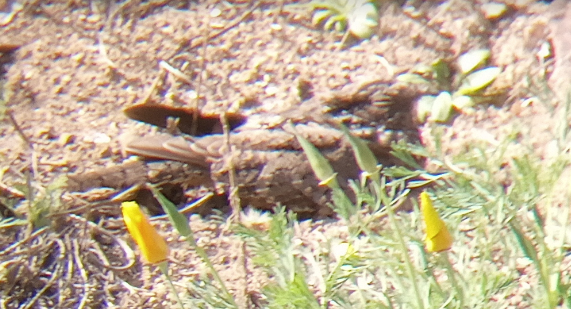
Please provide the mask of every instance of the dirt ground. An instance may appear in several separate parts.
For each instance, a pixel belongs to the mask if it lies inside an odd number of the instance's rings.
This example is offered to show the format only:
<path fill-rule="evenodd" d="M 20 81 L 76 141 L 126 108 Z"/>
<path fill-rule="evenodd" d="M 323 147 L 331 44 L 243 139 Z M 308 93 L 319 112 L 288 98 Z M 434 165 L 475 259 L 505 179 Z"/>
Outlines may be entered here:
<path fill-rule="evenodd" d="M 4 188 L 25 188 L 25 173 L 32 166 L 34 187 L 40 191 L 62 174 L 79 173 L 117 164 L 126 159 L 123 149 L 124 141 L 134 134 L 142 136 L 161 130 L 126 118 L 123 109 L 138 104 L 159 104 L 176 107 L 196 106 L 206 113 L 236 112 L 252 118 L 268 119 L 305 102 L 304 92 L 325 105 L 337 97 L 355 95 L 362 86 L 372 82 L 381 86 L 388 100 L 414 114 L 414 99 L 424 94 L 435 94 L 435 89 L 412 86 L 397 82 L 395 77 L 419 64 L 429 64 L 438 58 L 451 60 L 464 52 L 478 48 L 490 48 L 492 65 L 502 68 L 502 73 L 487 90 L 491 104 L 454 118 L 441 136 L 444 151 L 452 156 L 476 140 L 493 143 L 520 128 L 520 147 L 529 147 L 548 161 L 557 129 L 551 125 L 554 111 L 561 109 L 566 72 L 571 70 L 570 57 L 566 57 L 566 21 L 571 20 L 571 8 L 563 1 L 545 2 L 505 0 L 509 10 L 498 18 L 485 18 L 480 8 L 486 1 L 391 1 L 381 6 L 379 27 L 372 39 L 361 42 L 351 38 L 339 49 L 342 34 L 312 26 L 310 9 L 284 2 L 208 1 L 125 1 L 116 4 L 104 1 L 33 1 L 20 10 L 9 2 L 4 8 L 0 37 L 7 106 L 26 139 L 26 143 L 7 117 L 0 125 L 0 148 L 3 196 L 10 201 L 16 197 Z M 117 205 L 101 203 L 88 212 L 77 199 L 65 195 L 60 207 L 74 214 L 52 218 L 58 228 L 31 233 L 20 226 L 4 228 L 0 236 L 0 262 L 5 269 L 0 281 L 3 308 L 169 308 L 173 303 L 167 286 L 155 268 L 140 263 L 129 248 Z M 225 218 L 192 216 L 192 228 L 241 305 L 253 307 L 266 279 L 248 263 L 250 257 L 235 235 L 226 230 Z M 169 236 L 174 279 L 183 282 L 199 280 L 205 270 L 196 255 L 188 250 L 187 244 L 173 235 Z M 309 246 L 316 246 L 321 238 L 345 238 L 345 231 L 333 220 L 299 222 L 298 238 Z M 434 147 L 429 125 L 415 124 L 425 146 Z M 160 62 L 167 63 L 183 74 L 175 75 Z M 159 220 L 165 235 L 169 228 L 166 220 Z M 543 45 L 550 47 L 547 55 L 538 54 Z M 16 210 L 24 211 L 25 203 Z"/>

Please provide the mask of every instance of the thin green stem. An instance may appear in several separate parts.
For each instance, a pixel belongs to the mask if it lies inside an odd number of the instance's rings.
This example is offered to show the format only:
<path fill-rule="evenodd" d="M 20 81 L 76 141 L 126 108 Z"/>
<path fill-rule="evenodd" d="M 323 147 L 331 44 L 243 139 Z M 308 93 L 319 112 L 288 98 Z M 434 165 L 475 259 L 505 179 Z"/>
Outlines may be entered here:
<path fill-rule="evenodd" d="M 197 253 L 202 259 L 210 270 L 216 281 L 217 281 L 225 296 L 227 301 L 235 308 L 239 308 L 234 299 L 232 295 L 227 289 L 223 281 L 220 277 L 218 273 L 211 262 L 207 254 L 203 248 L 198 246 L 192 234 L 190 237 L 187 237 L 187 240 L 192 247 L 194 247 Z"/>
<path fill-rule="evenodd" d="M 387 209 L 389 217 L 389 222 L 390 220 L 394 231 L 396 232 L 398 241 L 404 256 L 405 260 L 405 264 L 407 269 L 408 275 L 412 282 L 415 294 L 416 301 L 419 308 L 423 309 L 424 305 L 421 297 L 420 296 L 420 292 L 418 287 L 413 265 L 410 257 L 408 253 L 407 247 L 403 236 L 398 225 L 396 216 L 391 206 L 387 204 Z"/>
<path fill-rule="evenodd" d="M 464 302 L 464 297 L 463 292 L 458 283 L 456 279 L 456 272 L 453 268 L 449 260 L 448 251 L 443 251 L 440 256 L 440 260 L 441 260 L 446 269 L 447 275 L 453 286 L 455 290 L 455 292 L 460 302 L 460 308 L 463 308 Z"/>
<path fill-rule="evenodd" d="M 377 195 L 377 198 L 382 200 L 387 210 L 388 216 L 391 223 L 392 227 L 396 234 L 400 246 L 403 253 L 404 260 L 408 275 L 411 280 L 413 285 L 414 293 L 418 308 L 424 309 L 424 304 L 421 297 L 416 278 L 412 261 L 409 254 L 404 237 L 401 231 L 397 221 L 396 215 L 387 196 L 382 190 L 381 181 L 373 181 L 375 190 Z"/>
<path fill-rule="evenodd" d="M 175 288 L 171 278 L 168 273 L 168 261 L 164 261 L 160 263 L 159 262 L 158 267 L 165 276 L 177 301 L 178 304 L 181 309 L 185 309 L 182 302 L 181 298 L 180 298 L 178 293 Z"/>
<path fill-rule="evenodd" d="M 159 202 L 165 211 L 174 227 L 176 228 L 180 235 L 186 238 L 189 243 L 196 251 L 206 264 L 215 278 L 223 292 L 226 299 L 234 308 L 238 308 L 237 304 L 236 304 L 232 295 L 230 294 L 225 285 L 210 261 L 207 254 L 202 248 L 198 246 L 194 238 L 194 236 L 187 217 L 181 213 L 173 203 L 166 198 L 164 196 L 156 187 L 149 186 L 155 197 Z M 200 204 L 210 196 L 206 196 L 193 204 Z"/>
<path fill-rule="evenodd" d="M 440 285 L 436 277 L 432 268 L 428 266 L 428 259 L 426 251 L 422 247 L 422 245 L 419 245 L 420 247 L 421 256 L 423 261 L 425 270 L 425 274 L 429 277 L 433 284 L 435 288 L 437 293 L 444 299 L 445 299 L 447 295 L 446 294 Z"/>

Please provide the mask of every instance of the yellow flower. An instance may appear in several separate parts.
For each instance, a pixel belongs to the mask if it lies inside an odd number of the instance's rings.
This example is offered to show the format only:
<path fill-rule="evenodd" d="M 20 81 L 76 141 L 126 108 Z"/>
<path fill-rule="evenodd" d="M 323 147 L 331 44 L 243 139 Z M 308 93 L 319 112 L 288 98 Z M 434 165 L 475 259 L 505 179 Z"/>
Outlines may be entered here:
<path fill-rule="evenodd" d="M 423 215 L 426 228 L 425 233 L 426 233 L 425 244 L 428 251 L 433 252 L 438 252 L 450 249 L 452 245 L 453 240 L 445 224 L 436 211 L 433 206 L 429 196 L 426 192 L 422 192 L 420 196 L 421 210 Z"/>
<path fill-rule="evenodd" d="M 169 249 L 164 239 L 159 235 L 157 231 L 150 223 L 146 215 L 141 210 L 139 206 L 136 202 L 123 202 L 121 207 L 124 221 L 129 232 L 139 247 L 144 258 L 151 264 L 155 264 L 166 260 L 169 252 Z"/>

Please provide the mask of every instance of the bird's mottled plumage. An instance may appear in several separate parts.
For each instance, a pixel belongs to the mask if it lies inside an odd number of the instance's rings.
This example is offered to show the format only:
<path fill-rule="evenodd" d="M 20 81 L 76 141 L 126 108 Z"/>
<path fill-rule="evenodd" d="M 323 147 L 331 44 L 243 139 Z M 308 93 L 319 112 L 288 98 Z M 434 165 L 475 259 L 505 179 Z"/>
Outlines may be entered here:
<path fill-rule="evenodd" d="M 77 189 L 84 190 L 95 185 L 111 185 L 113 180 L 117 180 L 117 188 L 148 182 L 178 184 L 184 188 L 202 186 L 218 193 L 228 193 L 230 185 L 229 174 L 233 170 L 242 206 L 250 206 L 261 209 L 270 209 L 281 203 L 289 209 L 302 213 L 324 215 L 333 212 L 327 205 L 330 200 L 328 187 L 320 186 L 294 134 L 283 126 L 288 121 L 295 123 L 295 130 L 318 148 L 331 163 L 342 185 L 346 187 L 347 180 L 357 178 L 359 173 L 351 148 L 340 130 L 336 129 L 336 122 L 341 121 L 367 140 L 381 163 L 393 163 L 388 153 L 391 140 L 414 135 L 414 126 L 410 120 L 409 105 L 387 101 L 383 85 L 372 83 L 363 89 L 359 86 L 356 91 L 339 96 L 332 96 L 326 100 L 328 105 L 324 104 L 323 98 L 311 98 L 301 104 L 274 114 L 255 114 L 248 117 L 231 116 L 228 137 L 221 133 L 222 124 L 213 124 L 214 116 L 198 114 L 198 128 L 194 135 L 177 136 L 165 133 L 152 136 L 141 136 L 130 139 L 125 146 L 126 152 L 150 159 L 166 160 L 168 168 L 161 172 L 158 163 L 129 163 L 135 168 L 132 172 L 121 171 L 119 167 L 111 173 L 104 171 L 95 172 L 90 175 L 70 175 L 70 190 Z M 155 125 L 168 123 L 163 117 L 174 109 L 166 108 L 162 113 L 159 105 L 150 109 L 144 105 L 129 108 L 127 115 L 132 114 L 139 120 L 145 118 Z M 177 119 L 194 119 L 195 111 L 180 109 L 175 109 Z M 179 131 L 192 134 L 192 125 L 186 123 Z M 208 124 L 200 128 L 200 122 Z M 87 181 L 91 176 L 97 180 Z"/>
<path fill-rule="evenodd" d="M 294 135 L 282 129 L 251 129 L 230 133 L 228 142 L 222 133 L 196 138 L 185 138 L 166 135 L 155 136 L 150 139 L 142 138 L 133 140 L 126 146 L 126 150 L 131 153 L 154 158 L 179 161 L 202 167 L 209 167 L 210 176 L 216 188 L 228 191 L 230 169 L 234 169 L 239 196 L 243 205 L 263 209 L 270 209 L 279 203 L 297 212 L 318 213 L 327 213 L 331 210 L 326 206 L 328 199 L 328 189 L 319 185 L 303 152 Z M 315 124 L 301 124 L 296 126 L 296 130 L 319 148 L 332 164 L 341 179 L 357 178 L 358 169 L 349 146 L 344 140 L 340 131 Z"/>

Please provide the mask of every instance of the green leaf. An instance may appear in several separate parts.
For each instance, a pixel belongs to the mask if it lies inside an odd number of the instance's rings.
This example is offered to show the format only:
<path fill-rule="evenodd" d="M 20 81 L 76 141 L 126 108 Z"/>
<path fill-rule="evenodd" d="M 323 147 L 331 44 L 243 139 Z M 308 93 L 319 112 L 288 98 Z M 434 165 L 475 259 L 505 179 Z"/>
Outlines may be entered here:
<path fill-rule="evenodd" d="M 378 26 L 379 14 L 378 16 L 377 8 L 371 3 L 365 3 L 357 8 L 349 14 L 349 31 L 354 35 L 362 39 L 366 39 L 372 36 Z"/>
<path fill-rule="evenodd" d="M 460 71 L 460 73 L 464 75 L 469 73 L 477 67 L 484 63 L 488 59 L 490 55 L 490 51 L 487 49 L 480 49 L 476 50 L 470 51 L 460 56 L 457 61 Z"/>
<path fill-rule="evenodd" d="M 494 81 L 500 73 L 501 69 L 497 67 L 490 67 L 477 71 L 469 75 L 463 80 L 461 85 L 458 90 L 457 93 L 461 95 L 470 95 L 475 94 L 479 91 L 486 87 Z"/>
<path fill-rule="evenodd" d="M 429 184 L 434 182 L 435 181 L 431 179 L 427 179 L 425 180 L 414 180 L 407 182 L 407 188 L 412 188 L 410 189 L 417 188 L 422 188 L 428 185 Z"/>
<path fill-rule="evenodd" d="M 540 263 L 539 257 L 537 252 L 531 241 L 524 233 L 519 225 L 513 219 L 508 222 L 510 228 L 514 234 L 518 243 L 519 243 L 521 249 L 524 255 L 531 260 L 537 265 L 541 264 Z"/>
<path fill-rule="evenodd" d="M 452 103 L 454 107 L 460 110 L 467 109 L 465 108 L 473 107 L 475 104 L 474 100 L 469 96 L 462 95 L 460 96 L 455 96 Z"/>
<path fill-rule="evenodd" d="M 419 175 L 420 174 L 418 171 L 414 171 L 407 168 L 403 166 L 395 166 L 391 167 L 388 167 L 383 170 L 383 174 L 391 177 L 398 178 L 404 178 L 415 177 Z"/>
<path fill-rule="evenodd" d="M 391 146 L 392 150 L 390 152 L 393 156 L 400 160 L 409 166 L 414 168 L 418 170 L 423 170 L 423 167 L 417 163 L 414 156 L 424 158 L 428 157 L 428 154 L 423 146 L 419 145 L 415 145 L 407 143 L 404 141 L 400 141 L 397 143 L 392 142 Z"/>
<path fill-rule="evenodd" d="M 426 95 L 419 98 L 419 99 L 417 103 L 417 118 L 421 123 L 425 122 L 427 117 L 431 114 L 432 108 L 433 105 L 436 98 L 435 96 L 430 95 Z"/>
<path fill-rule="evenodd" d="M 404 73 L 397 76 L 397 81 L 413 84 L 429 84 L 429 81 L 422 77 L 421 75 L 413 73 Z"/>
<path fill-rule="evenodd" d="M 344 22 L 342 21 L 337 21 L 334 23 L 334 27 L 337 32 L 343 32 L 345 30 L 346 26 Z"/>
<path fill-rule="evenodd" d="M 333 12 L 329 10 L 319 10 L 315 12 L 312 18 L 312 23 L 313 25 L 317 25 L 321 23 L 322 21 L 328 17 L 333 14 Z"/>
<path fill-rule="evenodd" d="M 335 188 L 332 188 L 332 198 L 334 207 L 334 211 L 338 213 L 341 217 L 347 220 L 356 213 L 357 210 L 353 206 L 353 204 L 344 191 L 339 187 Z"/>
<path fill-rule="evenodd" d="M 340 32 L 344 30 L 346 26 L 344 16 L 336 15 L 335 15 L 328 18 L 323 27 L 326 30 L 330 30 L 334 26 L 336 30 Z"/>
<path fill-rule="evenodd" d="M 451 114 L 453 103 L 452 98 L 449 92 L 441 92 L 435 99 L 432 106 L 431 115 L 432 120 L 439 122 L 446 122 L 449 118 Z"/>
<path fill-rule="evenodd" d="M 319 151 L 315 146 L 295 131 L 295 127 L 290 122 L 290 125 L 298 141 L 303 149 L 314 172 L 316 176 L 320 181 L 325 183 L 331 188 L 335 188 L 339 187 L 339 185 L 336 178 L 336 174 L 333 169 L 329 162 Z"/>
<path fill-rule="evenodd" d="M 420 63 L 416 65 L 409 71 L 411 72 L 420 75 L 424 76 L 425 75 L 432 75 L 434 71 L 434 67 L 432 65 L 428 65 L 424 63 Z"/>
<path fill-rule="evenodd" d="M 371 176 L 377 175 L 376 177 L 378 178 L 378 166 L 379 164 L 375 156 L 368 146 L 366 142 L 359 138 L 352 135 L 349 131 L 343 124 L 339 124 L 339 126 L 349 141 L 352 147 L 357 163 L 361 169 L 361 170 L 367 172 Z"/>
<path fill-rule="evenodd" d="M 189 222 L 186 216 L 179 212 L 176 206 L 169 200 L 156 188 L 150 185 L 149 187 L 153 195 L 157 200 L 169 218 L 169 219 L 173 225 L 177 230 L 181 236 L 186 237 L 192 237 L 192 231 L 190 228 Z"/>
<path fill-rule="evenodd" d="M 444 84 L 448 83 L 448 79 L 450 76 L 450 71 L 449 66 L 446 62 L 441 59 L 438 59 L 431 64 L 433 73 L 434 71 L 435 78 L 439 83 Z"/>

